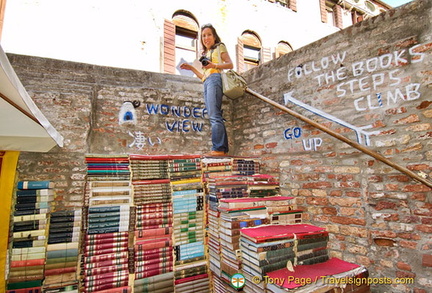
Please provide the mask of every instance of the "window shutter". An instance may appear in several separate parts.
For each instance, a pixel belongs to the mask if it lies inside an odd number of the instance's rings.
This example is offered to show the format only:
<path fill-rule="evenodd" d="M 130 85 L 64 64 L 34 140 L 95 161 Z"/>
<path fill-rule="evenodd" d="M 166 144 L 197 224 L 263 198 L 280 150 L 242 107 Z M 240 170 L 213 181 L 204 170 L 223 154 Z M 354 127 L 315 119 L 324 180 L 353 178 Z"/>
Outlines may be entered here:
<path fill-rule="evenodd" d="M 262 56 L 261 60 L 261 64 L 265 63 L 271 60 L 272 60 L 271 48 L 268 47 L 264 48 L 264 46 L 261 50 L 261 56 Z"/>
<path fill-rule="evenodd" d="M 327 19 L 326 1 L 327 0 L 320 0 L 320 8 L 321 20 L 323 23 L 327 23 L 328 22 Z"/>
<path fill-rule="evenodd" d="M 339 5 L 335 5 L 334 10 L 335 14 L 335 18 L 336 26 L 337 27 L 341 29 L 343 28 L 342 11 L 342 7 Z"/>
<path fill-rule="evenodd" d="M 175 74 L 175 26 L 173 22 L 166 20 L 165 19 L 164 26 L 163 51 L 163 71 L 164 73 L 168 73 Z"/>
<path fill-rule="evenodd" d="M 238 39 L 238 42 L 236 46 L 236 56 L 237 66 L 237 70 L 239 73 L 244 72 L 244 59 L 243 48 L 243 44 L 239 37 Z"/>
<path fill-rule="evenodd" d="M 297 0 L 290 0 L 288 4 L 288 8 L 295 12 L 297 12 Z"/>
<path fill-rule="evenodd" d="M 4 21 L 5 9 L 6 4 L 6 0 L 0 0 L 0 38 L 1 38 Z"/>

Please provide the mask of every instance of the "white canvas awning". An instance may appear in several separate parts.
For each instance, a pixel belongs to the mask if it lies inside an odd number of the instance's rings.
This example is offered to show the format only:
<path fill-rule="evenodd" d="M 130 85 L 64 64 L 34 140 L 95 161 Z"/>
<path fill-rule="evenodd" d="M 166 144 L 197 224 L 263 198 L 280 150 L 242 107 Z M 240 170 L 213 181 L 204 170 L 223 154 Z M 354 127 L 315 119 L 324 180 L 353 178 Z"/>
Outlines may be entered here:
<path fill-rule="evenodd" d="M 7 150 L 37 152 L 47 152 L 57 145 L 63 148 L 63 138 L 50 123 L 33 101 L 18 78 L 1 46 L 0 47 L 0 60 L 1 64 L 0 75 L 0 150 Z"/>

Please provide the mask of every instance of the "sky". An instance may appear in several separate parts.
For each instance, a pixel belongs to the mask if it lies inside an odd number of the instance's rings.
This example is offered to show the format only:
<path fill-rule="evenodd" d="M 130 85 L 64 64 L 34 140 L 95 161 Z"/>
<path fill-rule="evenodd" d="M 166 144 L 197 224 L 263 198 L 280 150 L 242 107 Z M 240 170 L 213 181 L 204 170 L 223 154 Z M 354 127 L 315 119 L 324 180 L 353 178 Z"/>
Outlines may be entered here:
<path fill-rule="evenodd" d="M 397 7 L 405 4 L 412 1 L 413 0 L 384 0 L 382 1 L 392 6 L 393 7 Z"/>

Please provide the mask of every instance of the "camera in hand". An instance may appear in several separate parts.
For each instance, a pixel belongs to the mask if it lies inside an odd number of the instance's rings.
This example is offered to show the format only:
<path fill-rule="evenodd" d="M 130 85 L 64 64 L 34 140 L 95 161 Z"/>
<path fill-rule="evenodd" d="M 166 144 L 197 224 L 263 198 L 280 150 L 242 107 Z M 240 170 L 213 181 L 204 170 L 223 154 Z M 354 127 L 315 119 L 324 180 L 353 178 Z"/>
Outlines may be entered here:
<path fill-rule="evenodd" d="M 202 63 L 203 66 L 207 66 L 209 64 L 210 60 L 210 59 L 205 56 L 200 56 L 202 57 L 198 60 Z"/>

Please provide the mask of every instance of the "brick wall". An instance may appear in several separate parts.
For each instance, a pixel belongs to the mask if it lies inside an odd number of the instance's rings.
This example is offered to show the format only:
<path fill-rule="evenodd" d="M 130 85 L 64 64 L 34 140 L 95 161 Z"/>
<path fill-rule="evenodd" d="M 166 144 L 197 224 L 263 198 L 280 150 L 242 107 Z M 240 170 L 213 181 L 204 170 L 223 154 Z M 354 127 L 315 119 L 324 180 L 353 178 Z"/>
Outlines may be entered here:
<path fill-rule="evenodd" d="M 331 254 L 345 260 L 367 265 L 373 278 L 414 278 L 414 284 L 373 284 L 374 292 L 427 292 L 432 290 L 432 197 L 430 189 L 371 157 L 247 94 L 234 102 L 226 100 L 224 106 L 233 154 L 249 156 L 257 155 L 262 158 L 263 172 L 279 176 L 284 195 L 295 195 L 299 206 L 306 211 L 306 220 L 327 228 L 331 233 Z M 347 137 L 363 144 L 415 172 L 432 173 L 432 111 L 431 86 L 432 38 L 429 16 L 432 10 L 430 1 L 419 1 L 368 20 L 249 71 L 246 75 L 250 88 L 282 104 L 289 99 L 287 106 Z M 201 84 L 197 79 L 171 75 L 104 67 L 33 57 L 9 54 L 10 60 L 26 89 L 57 130 L 65 137 L 65 148 L 55 148 L 46 154 L 22 153 L 19 162 L 19 179 L 34 180 L 50 179 L 56 183 L 57 205 L 80 206 L 83 194 L 86 168 L 84 160 L 85 153 L 130 153 L 146 154 L 201 153 L 210 149 L 209 127 L 201 96 Z M 119 123 L 119 115 L 125 101 L 140 101 L 140 106 L 135 111 L 136 122 Z M 313 107 L 310 111 L 294 104 L 292 97 Z M 389 279 L 373 279 L 378 283 Z"/>
<path fill-rule="evenodd" d="M 432 290 L 431 256 L 432 252 L 432 193 L 431 189 L 383 163 L 270 105 L 250 95 L 246 95 L 237 101 L 233 108 L 234 134 L 237 155 L 261 155 L 266 171 L 280 177 L 284 195 L 296 195 L 298 204 L 307 211 L 307 216 L 311 223 L 326 227 L 331 233 L 331 255 L 368 266 L 372 277 L 387 277 L 391 279 L 375 279 L 386 283 L 372 285 L 374 292 L 428 292 Z M 431 88 L 432 38 L 429 15 L 432 11 L 430 1 L 419 1 L 362 22 L 250 71 L 245 74 L 251 89 L 280 103 L 297 112 L 320 123 L 334 131 L 379 153 L 414 172 L 422 172 L 432 177 L 432 109 Z M 395 278 L 414 278 L 412 284 L 396 284 Z M 293 98 L 313 107 L 307 109 L 294 102 Z"/>
<path fill-rule="evenodd" d="M 201 154 L 210 150 L 210 128 L 202 97 L 202 83 L 195 78 L 106 67 L 19 55 L 8 54 L 9 59 L 17 74 L 30 95 L 52 124 L 65 137 L 65 147 L 55 148 L 46 154 L 22 152 L 19 161 L 20 178 L 28 180 L 51 180 L 56 183 L 58 199 L 57 205 L 81 206 L 86 168 L 84 160 L 86 153 L 119 154 Z M 123 104 L 127 101 L 137 101 L 141 104 L 134 110 L 136 119 L 121 123 L 119 118 Z M 224 103 L 225 116 L 230 120 L 230 101 Z M 231 123 L 227 121 L 228 129 Z"/>

